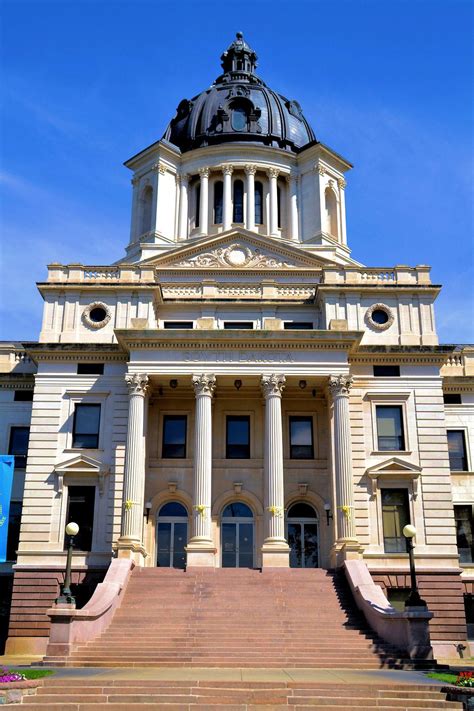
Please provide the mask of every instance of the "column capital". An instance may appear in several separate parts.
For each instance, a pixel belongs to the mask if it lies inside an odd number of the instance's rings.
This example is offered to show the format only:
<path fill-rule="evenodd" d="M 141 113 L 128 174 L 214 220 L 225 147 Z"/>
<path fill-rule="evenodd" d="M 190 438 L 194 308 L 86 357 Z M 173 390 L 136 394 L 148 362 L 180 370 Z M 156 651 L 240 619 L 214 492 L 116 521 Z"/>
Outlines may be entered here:
<path fill-rule="evenodd" d="M 184 174 L 178 174 L 177 179 L 179 182 L 181 186 L 187 186 L 189 182 L 189 178 L 190 176 L 186 173 L 182 173 Z"/>
<path fill-rule="evenodd" d="M 257 171 L 257 167 L 256 165 L 248 164 L 246 166 L 245 164 L 244 170 L 246 175 L 255 175 Z"/>
<path fill-rule="evenodd" d="M 272 396 L 276 396 L 281 397 L 286 381 L 285 375 L 281 374 L 272 374 L 270 375 L 263 375 L 261 378 L 261 387 L 265 398 Z"/>
<path fill-rule="evenodd" d="M 222 171 L 223 175 L 232 175 L 232 174 L 234 170 L 234 166 L 231 164 L 227 164 L 223 166 L 222 167 Z"/>
<path fill-rule="evenodd" d="M 203 395 L 206 395 L 212 397 L 215 389 L 216 383 L 216 379 L 215 375 L 211 374 L 202 374 L 198 375 L 193 375 L 192 382 L 196 397 Z"/>
<path fill-rule="evenodd" d="M 277 179 L 280 174 L 280 173 L 279 169 L 275 168 L 270 168 L 267 170 L 267 174 L 269 178 L 272 178 Z"/>
<path fill-rule="evenodd" d="M 137 373 L 133 374 L 125 374 L 125 380 L 128 387 L 129 393 L 130 396 L 134 395 L 138 395 L 144 397 L 146 393 L 148 387 L 149 379 L 147 374 L 143 373 Z"/>
<path fill-rule="evenodd" d="M 158 172 L 163 175 L 166 173 L 166 168 L 165 164 L 161 162 L 156 163 L 152 165 L 152 170 L 156 172 Z"/>
<path fill-rule="evenodd" d="M 319 175 L 323 176 L 326 174 L 326 170 L 325 166 L 318 162 L 318 163 L 315 164 L 314 169 L 316 171 L 320 174 Z"/>
<path fill-rule="evenodd" d="M 210 172 L 210 168 L 208 167 L 201 167 L 199 170 L 199 174 L 202 180 L 204 178 L 209 178 Z"/>
<path fill-rule="evenodd" d="M 349 375 L 341 374 L 337 376 L 330 376 L 329 381 L 329 389 L 331 393 L 333 399 L 337 397 L 349 397 L 349 392 L 353 382 L 353 377 Z"/>
<path fill-rule="evenodd" d="M 341 190 L 345 189 L 345 188 L 347 184 L 344 178 L 339 178 L 337 181 L 337 183 L 339 187 Z"/>

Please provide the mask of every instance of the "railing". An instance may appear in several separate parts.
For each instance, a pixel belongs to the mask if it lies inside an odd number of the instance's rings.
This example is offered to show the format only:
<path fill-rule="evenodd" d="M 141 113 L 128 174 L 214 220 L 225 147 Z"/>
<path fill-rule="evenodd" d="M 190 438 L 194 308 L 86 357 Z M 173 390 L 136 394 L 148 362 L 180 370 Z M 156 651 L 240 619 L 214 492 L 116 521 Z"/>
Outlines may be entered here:
<path fill-rule="evenodd" d="M 415 267 L 402 266 L 370 268 L 348 267 L 327 267 L 323 268 L 322 284 L 340 284 L 383 285 L 387 286 L 394 285 L 427 285 L 431 284 L 430 275 L 430 268 L 423 265 L 419 265 Z"/>

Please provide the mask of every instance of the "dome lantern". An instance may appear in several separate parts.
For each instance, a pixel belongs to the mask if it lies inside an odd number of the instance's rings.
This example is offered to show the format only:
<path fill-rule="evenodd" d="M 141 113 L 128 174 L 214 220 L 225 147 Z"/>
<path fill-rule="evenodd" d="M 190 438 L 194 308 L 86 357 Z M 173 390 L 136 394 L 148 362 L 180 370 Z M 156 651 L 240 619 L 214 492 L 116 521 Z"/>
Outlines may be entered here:
<path fill-rule="evenodd" d="M 222 67 L 225 73 L 238 72 L 244 72 L 254 74 L 257 66 L 257 56 L 253 49 L 246 43 L 241 32 L 236 32 L 236 38 L 225 52 L 221 56 Z"/>

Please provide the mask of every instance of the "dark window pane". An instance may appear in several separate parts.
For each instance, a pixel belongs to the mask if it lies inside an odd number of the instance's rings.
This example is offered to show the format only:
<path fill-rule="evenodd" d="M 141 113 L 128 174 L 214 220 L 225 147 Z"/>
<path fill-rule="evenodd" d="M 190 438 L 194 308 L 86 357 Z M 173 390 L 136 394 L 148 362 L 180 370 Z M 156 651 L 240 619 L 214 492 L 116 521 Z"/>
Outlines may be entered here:
<path fill-rule="evenodd" d="M 313 426 L 312 417 L 298 416 L 291 416 L 289 420 L 290 428 L 290 458 L 295 459 L 311 459 L 314 457 L 313 438 Z"/>
<path fill-rule="evenodd" d="M 372 313 L 372 317 L 371 317 L 374 322 L 380 325 L 382 325 L 386 324 L 389 318 L 389 317 L 386 311 L 381 309 L 377 309 Z"/>
<path fill-rule="evenodd" d="M 246 131 L 248 121 L 247 112 L 243 106 L 236 106 L 232 108 L 231 117 L 231 123 L 233 130 L 238 131 Z"/>
<path fill-rule="evenodd" d="M 33 390 L 15 390 L 14 393 L 14 401 L 17 402 L 31 402 L 33 399 Z"/>
<path fill-rule="evenodd" d="M 400 365 L 373 365 L 373 372 L 375 377 L 400 377 Z"/>
<path fill-rule="evenodd" d="M 231 330 L 252 330 L 254 326 L 253 322 L 249 321 L 250 322 L 244 321 L 225 321 L 224 324 L 224 329 Z"/>
<path fill-rule="evenodd" d="M 313 322 L 304 322 L 295 321 L 291 322 L 284 322 L 284 330 L 313 330 Z"/>
<path fill-rule="evenodd" d="M 459 558 L 460 563 L 471 563 L 474 561 L 473 554 L 474 549 L 473 530 L 473 526 L 472 505 L 464 505 L 460 506 L 456 505 L 454 509 L 456 527 L 457 543 Z"/>
<path fill-rule="evenodd" d="M 92 541 L 94 517 L 95 487 L 91 486 L 68 486 L 68 500 L 67 523 L 74 522 L 79 525 L 79 531 L 77 535 L 74 539 L 74 547 L 79 550 L 86 551 L 90 551 L 92 547 Z M 66 534 L 64 544 L 65 550 L 68 545 L 68 537 Z"/>
<path fill-rule="evenodd" d="M 102 375 L 104 372 L 104 363 L 79 363 L 77 366 L 77 374 L 92 375 Z"/>
<path fill-rule="evenodd" d="M 163 435 L 162 458 L 186 458 L 186 439 L 187 417 L 179 415 L 165 415 L 163 422 Z"/>
<path fill-rule="evenodd" d="M 193 322 L 191 321 L 165 321 L 164 324 L 164 328 L 167 329 L 193 329 Z"/>
<path fill-rule="evenodd" d="M 162 506 L 159 512 L 159 516 L 162 517 L 166 516 L 169 517 L 187 517 L 188 514 L 185 508 L 181 503 L 177 502 L 168 502 Z"/>
<path fill-rule="evenodd" d="M 378 448 L 380 451 L 391 450 L 404 450 L 405 446 L 403 429 L 402 406 L 376 406 L 377 431 L 378 437 Z"/>
<path fill-rule="evenodd" d="M 237 559 L 236 524 L 228 523 L 224 523 L 222 526 L 222 567 L 236 567 Z"/>
<path fill-rule="evenodd" d="M 316 515 L 315 511 L 312 506 L 303 502 L 299 502 L 292 505 L 288 511 L 287 518 L 310 518 L 315 519 Z"/>
<path fill-rule="evenodd" d="M 8 527 L 6 559 L 8 561 L 14 561 L 18 558 L 16 552 L 18 548 L 20 532 L 20 527 L 22 508 L 22 502 L 12 501 L 10 503 Z"/>
<path fill-rule="evenodd" d="M 16 458 L 14 462 L 15 468 L 25 468 L 26 466 L 30 427 L 11 427 L 10 432 L 10 436 L 8 454 L 12 455 Z"/>
<path fill-rule="evenodd" d="M 249 416 L 228 416 L 226 422 L 226 458 L 239 459 L 246 459 L 250 458 L 250 420 Z"/>
<path fill-rule="evenodd" d="M 263 223 L 263 186 L 261 182 L 257 181 L 255 183 L 255 223 L 258 225 Z"/>
<path fill-rule="evenodd" d="M 443 398 L 444 404 L 462 404 L 462 397 L 460 393 L 444 393 Z"/>
<path fill-rule="evenodd" d="M 219 181 L 214 184 L 214 224 L 221 224 L 223 220 L 223 181 Z"/>
<path fill-rule="evenodd" d="M 382 489 L 381 493 L 382 499 L 382 511 L 384 546 L 385 553 L 391 553 L 406 552 L 406 540 L 403 534 L 403 530 L 404 526 L 410 523 L 408 495 L 407 489 Z"/>
<path fill-rule="evenodd" d="M 196 184 L 195 195 L 195 227 L 199 227 L 200 223 L 200 202 L 201 188 L 200 184 Z"/>
<path fill-rule="evenodd" d="M 245 504 L 241 502 L 233 502 L 226 507 L 223 512 L 221 517 L 227 518 L 231 517 L 244 518 L 253 518 L 253 514 L 250 508 Z"/>
<path fill-rule="evenodd" d="M 447 432 L 449 457 L 450 463 L 450 469 L 453 471 L 467 471 L 468 467 L 464 431 L 462 430 L 452 430 Z"/>
<path fill-rule="evenodd" d="M 171 532 L 172 524 L 170 523 L 160 522 L 162 523 L 158 523 L 158 546 L 157 567 L 170 567 L 171 561 Z"/>
<path fill-rule="evenodd" d="M 278 228 L 281 228 L 281 189 L 278 185 L 277 190 L 277 224 Z"/>
<path fill-rule="evenodd" d="M 77 404 L 75 407 L 73 433 L 73 442 L 71 446 L 81 448 L 98 448 L 100 420 L 100 414 L 101 406 L 98 404 Z"/>
<path fill-rule="evenodd" d="M 243 182 L 240 180 L 235 180 L 233 188 L 233 223 L 243 223 L 243 197 L 244 191 Z"/>

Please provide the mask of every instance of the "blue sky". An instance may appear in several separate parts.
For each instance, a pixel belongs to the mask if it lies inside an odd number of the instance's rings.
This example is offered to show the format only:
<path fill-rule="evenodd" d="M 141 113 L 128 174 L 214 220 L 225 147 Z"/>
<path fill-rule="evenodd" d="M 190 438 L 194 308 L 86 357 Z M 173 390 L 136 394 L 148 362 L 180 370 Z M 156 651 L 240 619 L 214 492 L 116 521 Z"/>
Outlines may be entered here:
<path fill-rule="evenodd" d="M 259 74 L 273 89 L 299 101 L 318 138 L 354 163 L 346 191 L 349 244 L 356 259 L 370 266 L 428 263 L 433 266 L 432 281 L 445 285 L 437 307 L 437 324 L 442 342 L 474 342 L 473 293 L 473 55 L 472 34 L 474 3 L 466 0 L 262 0 L 227 2 L 84 0 L 33 1 L 3 0 L 1 180 L 2 273 L 0 277 L 0 339 L 36 339 L 40 331 L 42 302 L 34 283 L 45 278 L 47 262 L 108 264 L 123 256 L 128 237 L 131 191 L 129 172 L 122 162 L 161 136 L 179 101 L 206 88 L 220 72 L 219 56 L 240 29 L 259 56 Z"/>

